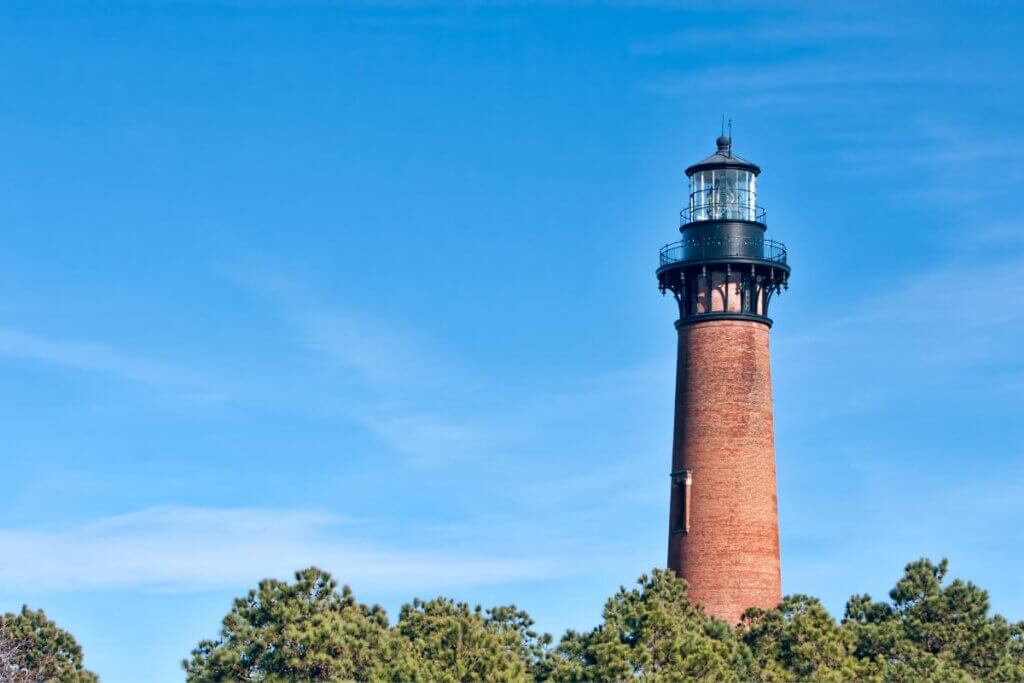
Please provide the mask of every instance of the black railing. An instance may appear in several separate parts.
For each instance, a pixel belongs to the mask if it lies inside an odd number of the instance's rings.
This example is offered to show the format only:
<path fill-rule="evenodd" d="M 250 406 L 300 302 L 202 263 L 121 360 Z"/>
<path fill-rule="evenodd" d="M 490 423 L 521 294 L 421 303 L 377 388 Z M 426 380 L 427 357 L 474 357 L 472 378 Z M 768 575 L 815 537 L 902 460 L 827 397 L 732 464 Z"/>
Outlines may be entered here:
<path fill-rule="evenodd" d="M 712 203 L 708 204 L 701 204 L 685 208 L 680 213 L 680 226 L 695 222 L 717 220 L 731 220 L 752 221 L 766 225 L 766 210 L 762 207 L 753 204 L 731 203 Z"/>
<path fill-rule="evenodd" d="M 743 258 L 767 261 L 783 265 L 787 264 L 787 249 L 783 243 L 768 239 L 718 237 L 687 239 L 665 245 L 660 251 L 660 266 L 684 262 L 736 258 Z"/>

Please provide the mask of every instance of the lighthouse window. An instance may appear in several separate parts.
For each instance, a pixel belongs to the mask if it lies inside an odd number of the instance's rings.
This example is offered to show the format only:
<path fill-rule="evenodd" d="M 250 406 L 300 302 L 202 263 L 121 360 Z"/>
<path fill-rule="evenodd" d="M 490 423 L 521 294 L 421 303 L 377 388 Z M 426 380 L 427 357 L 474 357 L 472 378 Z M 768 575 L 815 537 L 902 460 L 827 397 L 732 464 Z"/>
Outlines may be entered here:
<path fill-rule="evenodd" d="M 695 173 L 691 178 L 690 208 L 692 220 L 711 220 L 722 219 L 755 220 L 756 190 L 756 178 L 752 172 L 735 169 L 714 169 Z"/>
<path fill-rule="evenodd" d="M 691 508 L 691 499 L 692 469 L 685 468 L 671 473 L 673 485 L 677 489 L 677 493 L 674 497 L 675 503 L 675 518 L 672 525 L 672 533 L 689 533 L 691 524 L 690 512 Z"/>

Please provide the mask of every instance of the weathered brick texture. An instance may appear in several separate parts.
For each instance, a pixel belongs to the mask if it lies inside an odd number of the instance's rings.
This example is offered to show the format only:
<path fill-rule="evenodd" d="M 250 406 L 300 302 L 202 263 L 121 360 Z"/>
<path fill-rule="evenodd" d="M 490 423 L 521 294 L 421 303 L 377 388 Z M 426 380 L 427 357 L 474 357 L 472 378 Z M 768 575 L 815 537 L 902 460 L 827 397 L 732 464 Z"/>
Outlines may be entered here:
<path fill-rule="evenodd" d="M 780 601 L 781 584 L 768 326 L 756 322 L 736 321 L 709 321 L 680 327 L 679 336 L 673 464 L 673 472 L 692 467 L 689 533 L 680 532 L 685 486 L 672 486 L 668 566 L 689 582 L 691 597 L 703 604 L 711 615 L 736 623 L 744 610 L 750 606 L 773 607 Z"/>

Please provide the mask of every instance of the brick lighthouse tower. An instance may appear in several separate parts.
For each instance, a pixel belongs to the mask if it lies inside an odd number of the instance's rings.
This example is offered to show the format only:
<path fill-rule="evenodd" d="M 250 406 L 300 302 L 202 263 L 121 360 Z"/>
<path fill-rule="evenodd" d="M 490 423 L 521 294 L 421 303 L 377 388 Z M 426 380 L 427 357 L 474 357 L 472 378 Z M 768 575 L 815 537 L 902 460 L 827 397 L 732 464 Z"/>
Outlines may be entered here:
<path fill-rule="evenodd" d="M 657 275 L 661 292 L 670 291 L 678 304 L 678 351 L 667 566 L 689 582 L 691 598 L 703 604 L 709 613 L 735 624 L 746 607 L 774 607 L 781 598 L 781 585 L 769 341 L 771 296 L 788 286 L 787 251 L 782 244 L 765 238 L 765 212 L 756 203 L 756 185 L 760 167 L 733 154 L 731 137 L 718 137 L 716 153 L 685 170 L 689 180 L 689 205 L 681 213 L 681 240 L 662 247 Z"/>

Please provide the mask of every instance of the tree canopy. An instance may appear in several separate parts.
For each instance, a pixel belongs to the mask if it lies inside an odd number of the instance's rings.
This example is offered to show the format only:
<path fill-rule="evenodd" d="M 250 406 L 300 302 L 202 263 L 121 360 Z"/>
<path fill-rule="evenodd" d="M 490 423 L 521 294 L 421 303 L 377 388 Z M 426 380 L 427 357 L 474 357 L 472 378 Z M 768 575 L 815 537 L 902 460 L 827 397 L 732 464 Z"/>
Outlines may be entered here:
<path fill-rule="evenodd" d="M 98 680 L 95 674 L 84 668 L 82 650 L 74 637 L 47 618 L 43 611 L 36 611 L 24 606 L 19 614 L 6 613 L 0 619 L 0 681 L 7 683 L 40 683 L 59 680 L 63 683 L 93 683 Z"/>
<path fill-rule="evenodd" d="M 687 598 L 686 582 L 661 569 L 640 577 L 633 589 L 622 588 L 606 602 L 601 623 L 589 631 L 567 631 L 556 645 L 550 636 L 537 633 L 528 614 L 512 605 L 484 609 L 441 597 L 404 604 L 393 626 L 382 608 L 358 604 L 348 586 L 340 590 L 331 575 L 314 567 L 296 573 L 294 583 L 267 580 L 236 603 L 224 620 L 219 639 L 201 642 L 184 664 L 189 681 L 661 681 L 846 681 L 1024 681 L 1024 622 L 1013 624 L 989 613 L 988 593 L 967 581 L 946 581 L 948 565 L 923 559 L 909 564 L 885 602 L 854 594 L 839 622 L 813 597 L 792 594 L 772 609 L 749 609 L 738 626 L 714 619 Z"/>
<path fill-rule="evenodd" d="M 686 583 L 669 571 L 657 570 L 640 577 L 633 588 L 622 588 L 605 603 L 601 622 L 591 630 L 566 632 L 558 642 L 535 630 L 531 616 L 512 604 L 485 609 L 447 598 L 417 599 L 403 606 L 393 624 L 380 606 L 363 604 L 326 572 L 313 567 L 297 572 L 292 582 L 267 579 L 232 604 L 217 639 L 201 641 L 183 665 L 189 682 L 256 681 L 266 682 L 335 681 L 509 682 L 660 681 L 1024 681 L 1024 622 L 1012 623 L 990 612 L 988 593 L 969 581 L 947 579 L 948 563 L 923 559 L 910 563 L 885 600 L 854 594 L 838 622 L 817 599 L 804 595 L 789 595 L 771 609 L 749 608 L 736 626 L 711 617 L 688 599 Z M 0 616 L 0 681 L 15 683 L 93 683 L 99 679 L 83 665 L 82 649 L 73 636 L 39 612 L 23 607 L 20 613 Z"/>
<path fill-rule="evenodd" d="M 389 626 L 385 612 L 378 606 L 368 607 L 357 602 L 346 585 L 339 593 L 336 581 L 328 574 L 314 567 L 296 572 L 294 584 L 268 578 L 243 598 L 236 599 L 232 609 L 223 620 L 220 639 L 201 641 L 184 665 L 188 681 L 283 681 L 390 680 L 407 671 L 407 657 Z"/>
<path fill-rule="evenodd" d="M 265 579 L 244 598 L 236 599 L 230 613 L 224 618 L 219 639 L 202 641 L 184 664 L 188 681 L 506 681 L 532 681 L 538 677 L 550 638 L 534 633 L 529 616 L 513 607 L 498 607 L 485 611 L 443 597 L 404 605 L 395 626 L 389 626 L 387 615 L 380 606 L 368 607 L 357 602 L 346 585 L 339 593 L 337 583 L 328 573 L 313 567 L 297 572 L 293 583 Z"/>
<path fill-rule="evenodd" d="M 628 591 L 624 587 L 605 604 L 602 624 L 592 631 L 581 633 L 570 631 L 562 638 L 551 666 L 551 679 L 558 681 L 690 680 L 699 679 L 728 681 L 749 680 L 753 674 L 751 655 L 729 625 L 706 615 L 701 607 L 686 598 L 686 583 L 667 570 L 655 570 L 636 581 L 639 587 Z"/>

